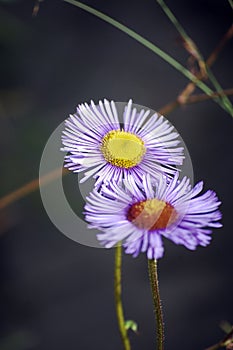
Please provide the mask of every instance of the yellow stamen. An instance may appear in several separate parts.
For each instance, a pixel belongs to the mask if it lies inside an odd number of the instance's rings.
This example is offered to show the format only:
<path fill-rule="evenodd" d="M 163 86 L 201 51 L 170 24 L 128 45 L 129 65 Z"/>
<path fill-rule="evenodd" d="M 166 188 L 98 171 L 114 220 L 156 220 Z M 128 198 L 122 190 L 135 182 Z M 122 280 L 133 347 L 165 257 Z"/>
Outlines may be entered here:
<path fill-rule="evenodd" d="M 105 159 L 110 163 L 115 166 L 126 168 L 130 168 L 135 166 L 140 163 L 144 154 L 145 154 L 146 150 L 144 143 L 139 137 L 129 132 L 118 130 L 112 130 L 106 134 L 102 140 L 101 150 Z"/>
<path fill-rule="evenodd" d="M 139 228 L 148 229 L 146 230 L 150 231 L 161 229 L 164 229 L 172 224 L 176 221 L 178 216 L 176 211 L 172 205 L 161 200 L 155 199 L 150 199 L 138 202 L 133 204 L 129 209 L 127 215 L 127 219 Z"/>

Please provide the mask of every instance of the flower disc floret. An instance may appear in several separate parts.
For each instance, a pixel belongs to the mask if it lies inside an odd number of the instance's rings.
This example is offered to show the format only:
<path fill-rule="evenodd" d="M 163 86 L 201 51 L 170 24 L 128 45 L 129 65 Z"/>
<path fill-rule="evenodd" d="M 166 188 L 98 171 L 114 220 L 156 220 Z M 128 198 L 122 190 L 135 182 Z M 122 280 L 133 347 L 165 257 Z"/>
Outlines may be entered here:
<path fill-rule="evenodd" d="M 127 168 L 125 169 L 131 168 L 137 165 L 141 162 L 142 158 L 146 151 L 143 141 L 137 136 L 131 133 L 120 130 L 112 130 L 105 135 L 102 140 L 101 149 L 102 152 L 106 161 L 115 166 L 122 168 Z"/>
<path fill-rule="evenodd" d="M 166 228 L 173 224 L 176 220 L 178 216 L 176 211 L 174 207 L 170 204 L 158 199 L 154 198 L 153 199 L 149 199 L 132 204 L 128 210 L 126 217 L 133 224 L 137 227 L 143 229 L 147 229 L 148 231 L 161 230 Z"/>

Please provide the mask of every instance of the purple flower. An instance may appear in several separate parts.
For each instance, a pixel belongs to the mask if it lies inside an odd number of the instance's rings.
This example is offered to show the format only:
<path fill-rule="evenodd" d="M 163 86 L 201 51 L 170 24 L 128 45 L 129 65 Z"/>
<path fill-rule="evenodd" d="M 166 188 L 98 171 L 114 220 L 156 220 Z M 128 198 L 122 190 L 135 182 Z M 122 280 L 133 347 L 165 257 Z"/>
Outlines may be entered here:
<path fill-rule="evenodd" d="M 134 176 L 136 182 L 142 179 L 143 174 L 148 173 L 155 179 L 159 174 L 164 173 L 172 177 L 177 170 L 175 166 L 183 164 L 183 147 L 177 147 L 180 141 L 177 139 L 179 135 L 171 124 L 162 116 L 155 113 L 149 117 L 150 110 L 141 110 L 139 114 L 135 108 L 132 108 L 132 100 L 129 101 L 123 114 L 123 123 L 120 124 L 116 107 L 113 101 L 110 102 L 105 99 L 103 103 L 101 100 L 96 106 L 92 100 L 90 106 L 86 103 L 78 106 L 76 114 L 69 117 L 65 123 L 66 127 L 62 137 L 62 142 L 64 146 L 62 150 L 69 153 L 65 158 L 65 166 L 75 172 L 85 172 L 85 175 L 80 182 L 84 182 L 87 179 L 92 176 L 97 179 L 96 186 L 101 184 L 103 180 L 110 183 L 113 180 L 118 182 L 130 175 Z"/>
<path fill-rule="evenodd" d="M 199 182 L 193 189 L 191 187 L 189 179 L 185 177 L 179 182 L 177 172 L 173 179 L 168 180 L 166 176 L 160 175 L 154 188 L 149 175 L 144 176 L 140 187 L 136 183 L 131 175 L 121 183 L 112 183 L 107 186 L 103 185 L 100 192 L 95 188 L 87 199 L 85 210 L 86 221 L 89 222 L 89 228 L 97 228 L 102 232 L 97 235 L 99 241 L 107 248 L 111 248 L 121 241 L 125 249 L 125 253 L 131 254 L 135 257 L 141 252 L 146 252 L 149 259 L 157 259 L 162 257 L 164 252 L 162 237 L 165 237 L 177 244 L 181 244 L 191 250 L 195 250 L 198 245 L 203 246 L 208 245 L 211 239 L 211 227 L 221 227 L 221 214 L 218 208 L 220 203 L 214 191 L 209 190 L 202 195 L 196 196 L 203 190 L 203 182 Z"/>

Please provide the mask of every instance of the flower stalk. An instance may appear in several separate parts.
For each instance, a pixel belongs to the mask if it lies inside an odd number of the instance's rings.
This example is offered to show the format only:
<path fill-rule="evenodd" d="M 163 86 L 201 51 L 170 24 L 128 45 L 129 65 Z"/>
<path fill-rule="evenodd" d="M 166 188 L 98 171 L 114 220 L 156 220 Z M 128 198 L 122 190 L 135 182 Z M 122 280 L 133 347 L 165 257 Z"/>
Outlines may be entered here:
<path fill-rule="evenodd" d="M 164 328 L 163 317 L 162 308 L 159 290 L 158 274 L 157 269 L 157 261 L 154 259 L 148 259 L 148 267 L 150 282 L 153 300 L 155 316 L 156 320 L 156 332 L 157 346 L 157 350 L 164 350 Z"/>
<path fill-rule="evenodd" d="M 121 278 L 122 255 L 122 249 L 120 244 L 118 244 L 115 249 L 115 262 L 114 281 L 114 285 L 115 305 L 118 324 L 118 325 L 121 337 L 124 349 L 125 350 L 131 350 L 130 342 L 128 337 L 127 330 L 125 326 L 125 322 L 121 295 L 122 293 Z"/>

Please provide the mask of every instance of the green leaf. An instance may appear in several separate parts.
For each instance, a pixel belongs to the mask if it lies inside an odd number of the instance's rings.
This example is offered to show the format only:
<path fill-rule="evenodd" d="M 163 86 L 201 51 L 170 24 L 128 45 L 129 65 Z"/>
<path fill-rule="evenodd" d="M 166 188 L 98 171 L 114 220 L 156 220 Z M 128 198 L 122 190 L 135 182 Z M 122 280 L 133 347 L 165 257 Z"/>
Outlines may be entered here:
<path fill-rule="evenodd" d="M 136 322 L 132 320 L 126 320 L 125 323 L 125 329 L 128 330 L 130 329 L 136 333 L 137 333 L 138 329 L 138 326 Z"/>

